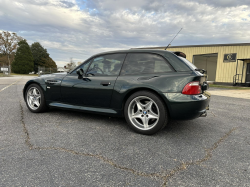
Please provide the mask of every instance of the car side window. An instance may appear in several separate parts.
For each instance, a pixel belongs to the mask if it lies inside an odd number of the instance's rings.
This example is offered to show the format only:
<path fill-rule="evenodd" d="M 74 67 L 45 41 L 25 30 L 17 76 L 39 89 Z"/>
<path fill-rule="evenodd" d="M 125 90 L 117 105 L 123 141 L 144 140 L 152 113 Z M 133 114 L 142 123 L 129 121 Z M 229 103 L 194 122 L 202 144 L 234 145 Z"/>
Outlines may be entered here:
<path fill-rule="evenodd" d="M 106 76 L 119 75 L 124 59 L 126 55 L 125 53 L 120 53 L 122 54 L 115 54 L 105 55 L 94 58 L 88 70 L 87 75 L 98 76 Z"/>
<path fill-rule="evenodd" d="M 124 64 L 123 69 L 122 67 L 121 75 L 132 74 L 147 74 L 156 73 L 171 72 L 173 71 L 171 67 L 166 61 L 164 58 L 159 55 L 147 53 L 130 53 Z"/>
<path fill-rule="evenodd" d="M 93 60 L 90 60 L 86 62 L 81 65 L 70 74 L 78 74 L 76 73 L 77 69 L 78 69 L 82 68 L 85 74 L 85 72 L 86 72 L 89 65 L 92 61 Z"/>

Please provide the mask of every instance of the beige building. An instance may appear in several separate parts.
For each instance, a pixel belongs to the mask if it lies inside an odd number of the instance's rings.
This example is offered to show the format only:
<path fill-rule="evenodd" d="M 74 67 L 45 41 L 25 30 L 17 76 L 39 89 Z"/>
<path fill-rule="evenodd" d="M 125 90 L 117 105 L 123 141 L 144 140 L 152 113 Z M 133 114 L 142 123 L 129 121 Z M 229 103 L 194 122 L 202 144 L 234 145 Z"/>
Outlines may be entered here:
<path fill-rule="evenodd" d="M 250 43 L 238 43 L 236 44 L 222 44 L 200 45 L 174 46 L 171 46 L 166 49 L 169 51 L 180 51 L 186 54 L 186 58 L 196 66 L 196 67 L 207 70 L 208 77 L 208 81 L 211 81 L 219 83 L 231 83 L 229 84 L 238 83 L 246 83 L 250 85 Z M 165 49 L 165 47 L 150 47 L 150 49 Z"/>

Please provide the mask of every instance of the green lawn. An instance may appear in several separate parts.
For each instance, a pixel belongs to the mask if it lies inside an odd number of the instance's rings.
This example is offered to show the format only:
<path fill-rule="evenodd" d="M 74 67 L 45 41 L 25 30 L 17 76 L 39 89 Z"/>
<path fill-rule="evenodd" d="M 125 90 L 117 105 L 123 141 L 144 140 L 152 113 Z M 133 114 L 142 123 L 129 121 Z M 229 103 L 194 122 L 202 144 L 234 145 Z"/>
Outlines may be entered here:
<path fill-rule="evenodd" d="M 37 74 L 21 74 L 11 73 L 10 76 L 38 76 Z M 5 73 L 0 73 L 0 77 L 9 77 L 9 75 L 3 74 Z"/>
<path fill-rule="evenodd" d="M 36 74 L 20 74 L 12 73 L 9 75 L 13 76 L 11 75 L 20 76 L 39 76 Z"/>
<path fill-rule="evenodd" d="M 1 73 L 0 72 L 0 77 L 7 77 L 8 75 Z"/>

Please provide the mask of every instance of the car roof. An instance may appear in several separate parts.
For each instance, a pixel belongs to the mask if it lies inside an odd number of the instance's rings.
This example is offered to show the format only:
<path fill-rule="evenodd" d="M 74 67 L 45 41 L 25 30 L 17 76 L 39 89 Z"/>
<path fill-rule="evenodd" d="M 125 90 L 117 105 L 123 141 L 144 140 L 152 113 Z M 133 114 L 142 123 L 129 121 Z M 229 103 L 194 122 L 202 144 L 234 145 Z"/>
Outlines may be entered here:
<path fill-rule="evenodd" d="M 91 57 L 102 55 L 117 53 L 131 53 L 140 52 L 138 53 L 143 52 L 154 53 L 159 54 L 170 53 L 174 53 L 171 51 L 162 50 L 156 49 L 131 49 L 127 50 L 123 50 L 109 51 L 96 54 Z"/>

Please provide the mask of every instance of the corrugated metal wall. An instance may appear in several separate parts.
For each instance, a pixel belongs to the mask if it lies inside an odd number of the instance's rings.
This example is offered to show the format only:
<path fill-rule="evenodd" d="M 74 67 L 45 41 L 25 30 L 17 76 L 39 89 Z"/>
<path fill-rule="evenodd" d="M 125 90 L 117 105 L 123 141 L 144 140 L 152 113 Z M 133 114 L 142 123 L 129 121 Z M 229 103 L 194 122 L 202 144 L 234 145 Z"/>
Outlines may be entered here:
<path fill-rule="evenodd" d="M 237 59 L 239 59 L 250 58 L 250 46 L 212 46 L 210 47 L 183 47 L 178 48 L 170 47 L 166 50 L 173 51 L 180 51 L 185 53 L 187 57 L 187 59 L 191 62 L 193 62 L 193 55 L 198 55 L 214 53 L 218 53 L 218 58 L 216 76 L 215 82 L 223 82 L 232 83 L 233 81 L 233 77 L 236 73 L 236 65 L 237 61 L 235 62 L 223 62 L 224 54 L 233 53 L 237 53 Z M 242 65 L 243 65 L 242 61 L 239 61 L 238 71 L 241 75 L 242 69 Z M 246 64 L 243 71 L 244 72 L 243 77 L 243 83 L 245 82 L 246 68 Z"/>

